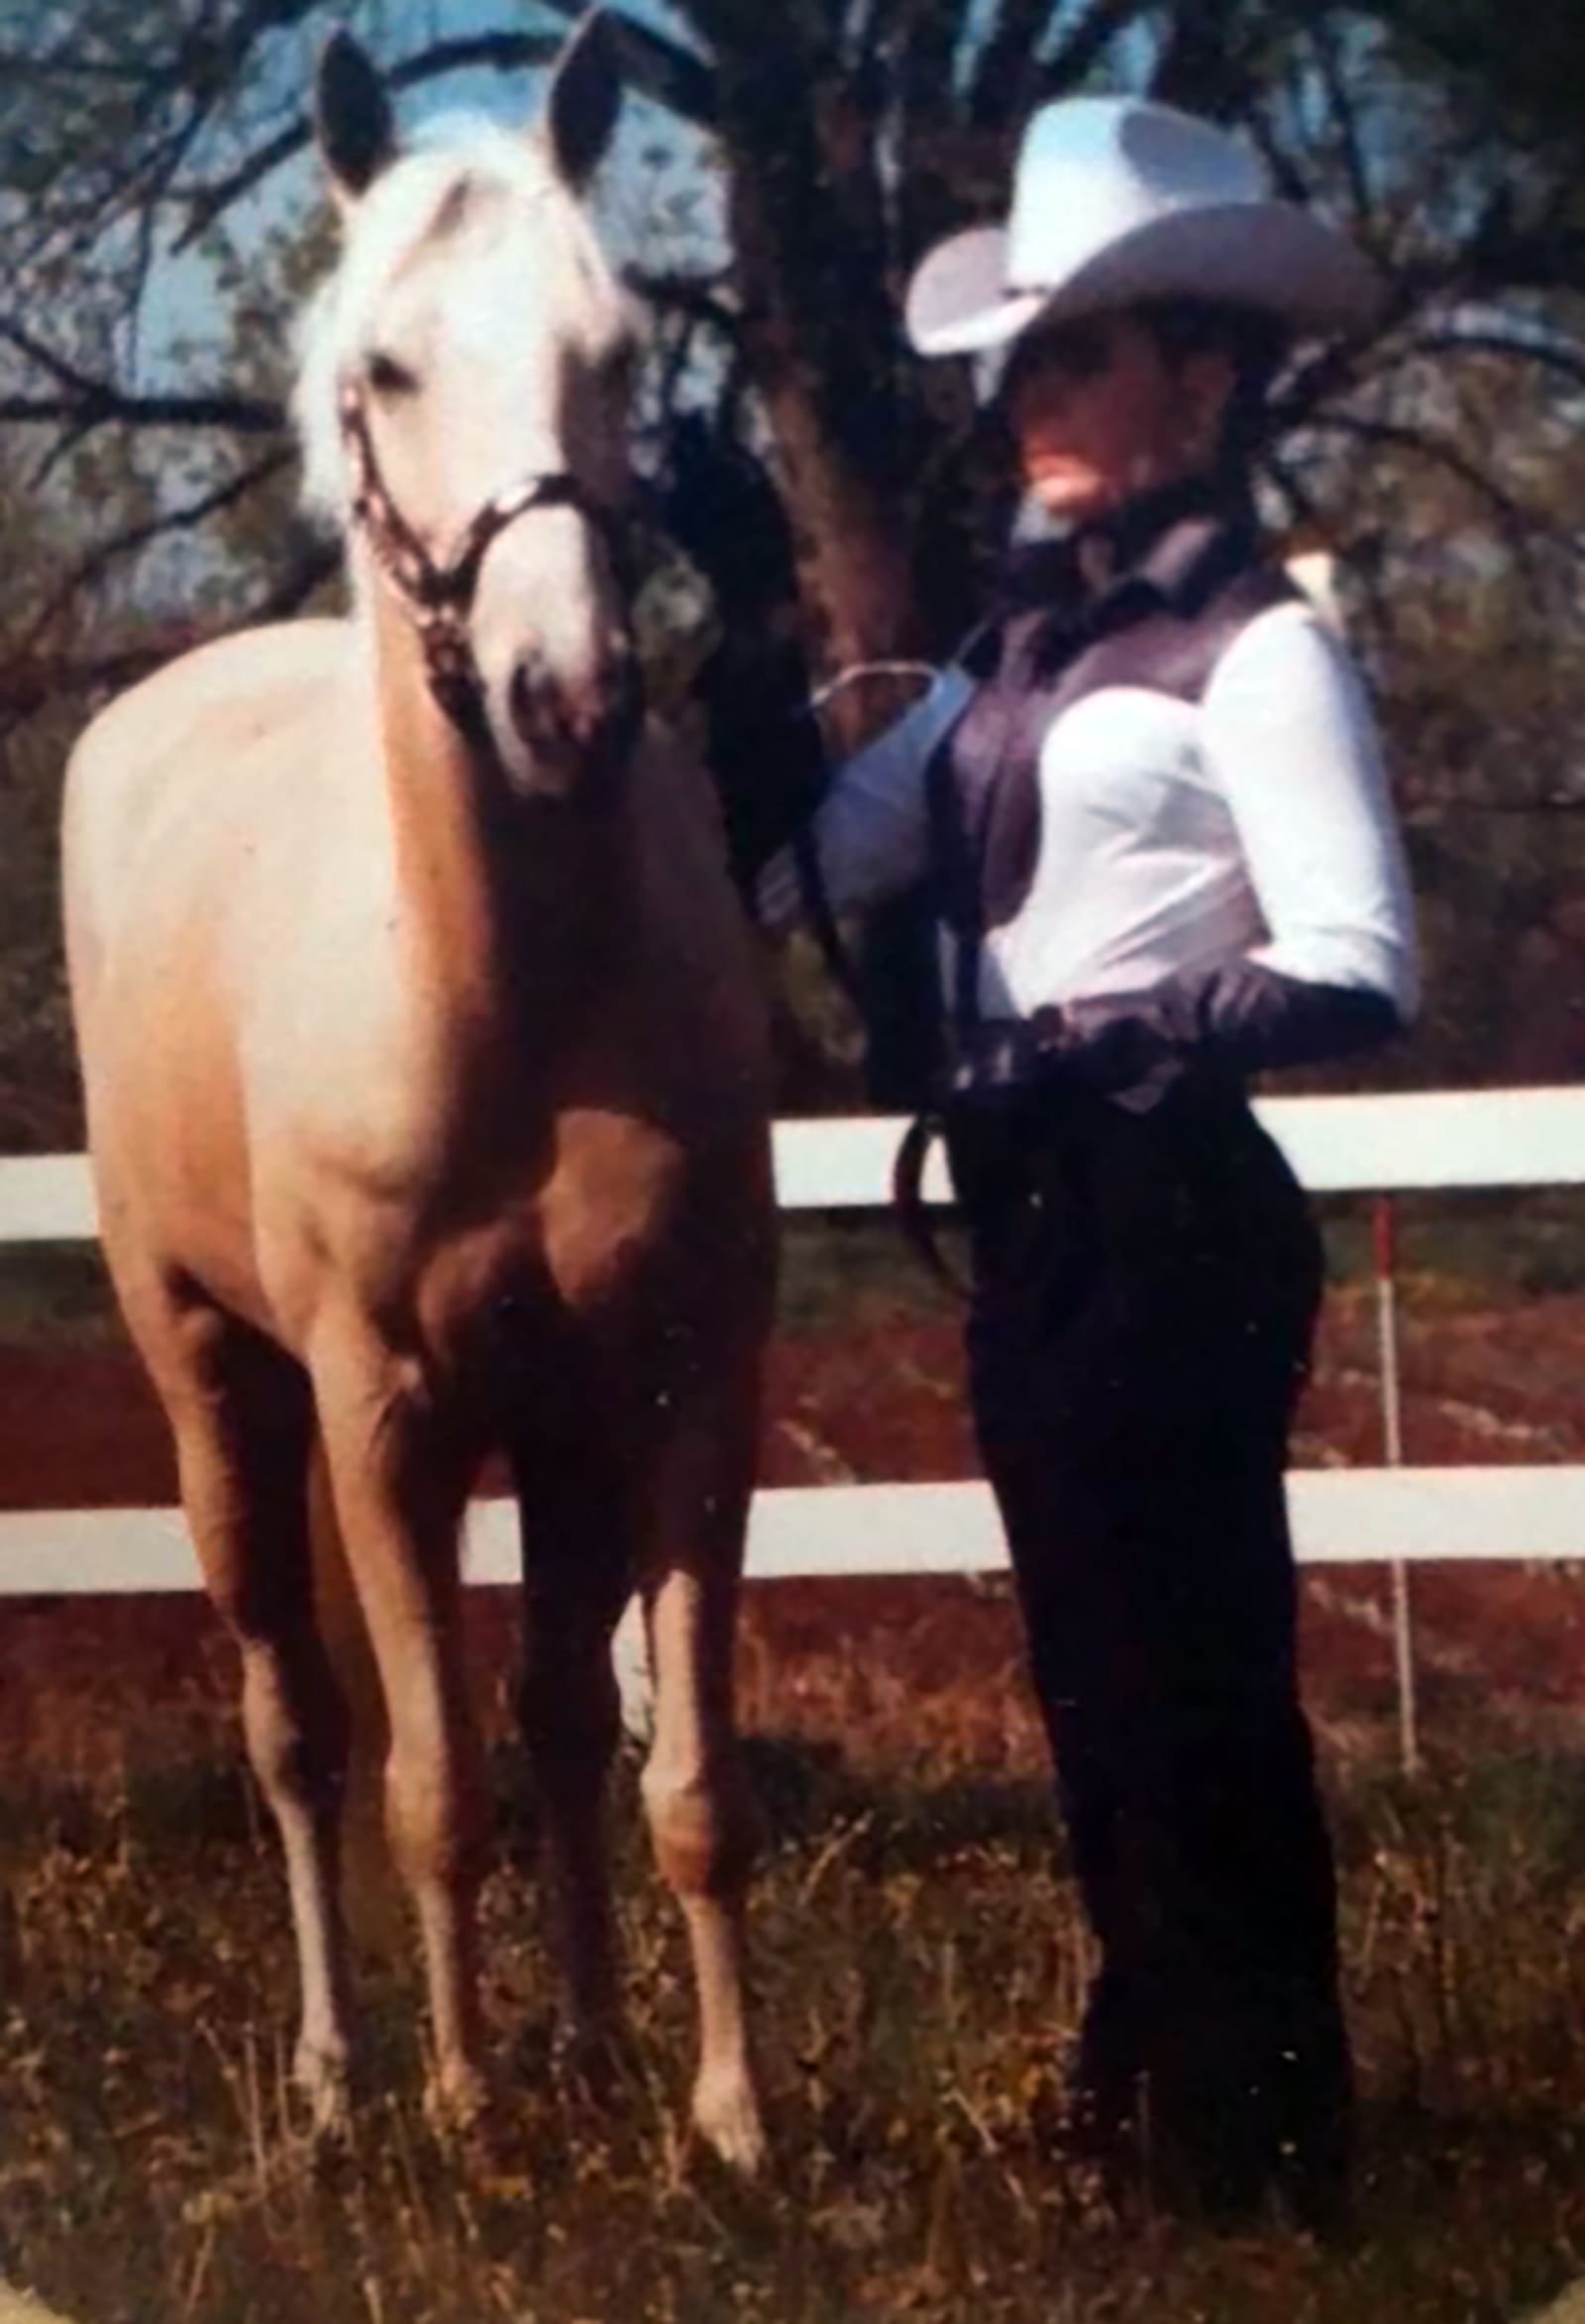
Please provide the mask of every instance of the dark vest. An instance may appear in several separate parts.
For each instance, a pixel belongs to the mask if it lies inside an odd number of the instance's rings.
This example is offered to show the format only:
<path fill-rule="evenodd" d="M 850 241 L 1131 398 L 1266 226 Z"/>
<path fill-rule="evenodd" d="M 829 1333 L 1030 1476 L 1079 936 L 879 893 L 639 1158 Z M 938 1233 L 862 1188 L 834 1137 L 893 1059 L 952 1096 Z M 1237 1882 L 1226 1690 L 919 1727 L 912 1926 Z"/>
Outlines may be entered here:
<path fill-rule="evenodd" d="M 963 657 L 980 689 L 926 771 L 936 907 L 955 937 L 957 964 L 952 1013 L 960 1037 L 979 1020 L 979 961 L 985 933 L 1014 918 L 1027 899 L 1040 852 L 1040 752 L 1053 721 L 1092 693 L 1114 687 L 1147 687 L 1192 703 L 1201 700 L 1219 659 L 1242 628 L 1260 612 L 1301 595 L 1283 570 L 1264 561 L 1252 517 L 1189 514 L 1156 530 L 1142 554 L 1098 594 L 1085 591 L 1072 550 L 1036 551 L 1021 592 L 1035 603 L 1018 602 L 989 623 Z"/>

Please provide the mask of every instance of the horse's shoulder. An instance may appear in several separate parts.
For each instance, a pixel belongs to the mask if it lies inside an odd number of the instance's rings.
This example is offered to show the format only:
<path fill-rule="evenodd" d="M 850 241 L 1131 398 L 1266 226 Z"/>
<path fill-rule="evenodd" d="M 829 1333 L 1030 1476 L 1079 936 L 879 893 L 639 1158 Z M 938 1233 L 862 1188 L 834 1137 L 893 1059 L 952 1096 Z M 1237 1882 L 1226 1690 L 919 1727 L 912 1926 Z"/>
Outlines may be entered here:
<path fill-rule="evenodd" d="M 78 755 L 92 758 L 107 750 L 119 753 L 141 735 L 154 735 L 265 702 L 276 708 L 297 693 L 316 701 L 347 670 L 353 642 L 349 623 L 319 618 L 243 630 L 208 642 L 166 663 L 107 703 L 90 722 L 78 746 Z"/>

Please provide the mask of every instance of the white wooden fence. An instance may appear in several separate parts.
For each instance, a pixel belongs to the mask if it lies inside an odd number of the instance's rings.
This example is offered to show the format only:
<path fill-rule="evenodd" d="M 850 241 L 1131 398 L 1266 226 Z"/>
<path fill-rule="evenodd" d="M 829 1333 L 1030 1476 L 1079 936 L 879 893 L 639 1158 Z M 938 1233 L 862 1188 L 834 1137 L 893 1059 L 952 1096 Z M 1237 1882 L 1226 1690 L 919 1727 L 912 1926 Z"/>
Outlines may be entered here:
<path fill-rule="evenodd" d="M 1310 1563 L 1495 1558 L 1537 1560 L 1585 1559 L 1585 1465 L 1418 1467 L 1400 1465 L 1390 1278 L 1383 1277 L 1384 1466 L 1295 1472 L 1289 1490 L 1299 1558 Z M 1306 1184 L 1316 1192 L 1368 1191 L 1384 1201 L 1407 1191 L 1585 1185 L 1585 1090 L 1536 1090 L 1269 1101 L 1259 1110 Z M 881 1484 L 762 1490 L 749 1534 L 749 1573 L 757 1577 L 980 1573 L 1002 1567 L 1005 1553 L 991 1498 L 982 1484 Z M 0 1594 L 166 1592 L 196 1587 L 196 1567 L 176 1511 L 13 1512 L 0 1515 Z M 874 1208 L 885 1202 L 899 1122 L 868 1118 L 778 1125 L 777 1180 L 784 1210 Z M 82 1157 L 0 1160 L 0 1244 L 90 1240 L 95 1232 L 90 1185 Z M 484 1500 L 472 1509 L 464 1555 L 471 1579 L 496 1583 L 516 1576 L 517 1553 L 511 1505 Z M 926 1195 L 947 1200 L 938 1162 Z"/>

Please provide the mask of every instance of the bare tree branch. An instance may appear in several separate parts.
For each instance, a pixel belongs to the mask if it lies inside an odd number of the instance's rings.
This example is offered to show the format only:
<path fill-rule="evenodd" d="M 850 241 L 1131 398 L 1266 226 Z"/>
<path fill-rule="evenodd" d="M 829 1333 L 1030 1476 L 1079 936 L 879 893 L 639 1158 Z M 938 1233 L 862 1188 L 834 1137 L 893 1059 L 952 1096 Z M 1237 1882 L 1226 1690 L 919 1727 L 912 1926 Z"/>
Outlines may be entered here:
<path fill-rule="evenodd" d="M 1247 51 L 1240 19 L 1242 11 L 1224 0 L 1174 0 L 1160 53 L 1150 78 L 1151 94 L 1159 99 L 1216 119 L 1228 119 L 1247 109 L 1252 90 Z"/>
<path fill-rule="evenodd" d="M 126 527 L 98 542 L 51 594 L 15 643 L 14 651 L 27 656 L 50 631 L 61 614 L 103 578 L 111 568 L 159 540 L 198 530 L 213 517 L 234 506 L 287 466 L 293 454 L 283 446 L 194 498 Z"/>
<path fill-rule="evenodd" d="M 695 126 L 713 127 L 718 113 L 713 76 L 708 67 L 680 47 L 624 17 L 614 19 L 625 71 L 637 89 Z M 561 42 L 545 36 L 497 32 L 438 41 L 395 65 L 387 76 L 396 88 L 416 87 L 461 70 L 487 67 L 503 72 L 535 68 L 554 60 Z M 312 122 L 304 111 L 211 186 L 172 189 L 172 198 L 186 205 L 188 218 L 172 248 L 179 254 L 201 237 L 235 202 L 303 151 L 312 140 Z M 574 18 L 583 11 L 558 0 L 542 0 L 542 4 Z"/>
<path fill-rule="evenodd" d="M 64 210 L 53 208 L 40 221 L 38 234 L 21 256 L 36 261 L 50 248 L 82 248 L 117 215 L 135 209 L 146 216 L 171 198 L 185 204 L 189 213 L 178 248 L 186 248 L 234 201 L 304 148 L 311 133 L 306 115 L 299 116 L 214 185 L 181 192 L 173 182 L 224 96 L 237 83 L 260 38 L 303 21 L 323 0 L 249 0 L 226 24 L 194 27 L 181 45 L 168 74 L 145 69 L 134 77 L 146 90 L 137 128 L 150 127 L 176 92 L 188 101 L 167 128 L 144 148 L 136 134 L 114 162 L 91 174 L 80 200 Z M 625 74 L 635 88 L 686 120 L 708 129 L 716 120 L 715 79 L 708 65 L 678 44 L 618 13 L 613 19 Z M 546 62 L 561 45 L 549 36 L 500 32 L 435 42 L 399 62 L 391 75 L 398 85 L 414 85 L 474 64 L 517 69 Z M 583 13 L 582 0 L 540 0 L 541 6 L 572 21 Z"/>
<path fill-rule="evenodd" d="M 0 338 L 56 382 L 61 392 L 52 396 L 15 392 L 0 397 L 0 421 L 20 425 L 64 425 L 76 441 L 104 425 L 114 424 L 143 429 L 163 427 L 218 428 L 246 435 L 276 433 L 285 425 L 285 407 L 273 399 L 221 389 L 183 393 L 127 391 L 109 380 L 93 376 L 16 322 L 0 317 Z"/>
<path fill-rule="evenodd" d="M 246 435 L 276 433 L 285 425 L 284 407 L 270 399 L 221 391 L 210 393 L 129 393 L 99 381 L 72 393 L 34 396 L 23 393 L 0 396 L 0 422 L 21 425 L 66 425 L 80 438 L 106 424 L 122 425 L 142 430 L 154 428 L 190 428 L 221 429 Z"/>
<path fill-rule="evenodd" d="M 682 314 L 693 321 L 707 323 L 726 337 L 734 340 L 740 332 L 742 318 L 737 308 L 721 293 L 727 278 L 723 273 L 709 276 L 670 270 L 654 270 L 635 265 L 624 268 L 624 280 L 643 298 L 659 310 Z"/>
<path fill-rule="evenodd" d="M 300 535 L 293 560 L 271 581 L 239 622 L 238 627 L 287 618 L 298 612 L 307 601 L 342 566 L 344 558 L 343 541 L 305 532 Z"/>
<path fill-rule="evenodd" d="M 1497 519 L 1520 568 L 1532 579 L 1534 568 L 1534 542 L 1542 536 L 1579 553 L 1579 544 L 1544 510 L 1519 499 L 1457 446 L 1446 439 L 1405 424 L 1343 412 L 1316 414 L 1309 423 L 1313 428 L 1346 436 L 1361 443 L 1385 445 L 1439 466 L 1481 501 Z"/>
<path fill-rule="evenodd" d="M 1041 69 L 1035 94 L 1047 98 L 1059 96 L 1079 87 L 1097 67 L 1109 47 L 1123 31 L 1150 12 L 1151 0 L 1092 0 L 1058 49 Z"/>
<path fill-rule="evenodd" d="M 951 91 L 955 34 L 951 9 L 939 6 L 914 9 L 896 29 L 892 78 L 898 124 L 899 242 L 904 263 L 964 218 L 966 182 L 972 186 L 976 175 Z"/>
<path fill-rule="evenodd" d="M 1331 117 L 1337 131 L 1339 150 L 1354 217 L 1367 225 L 1374 215 L 1375 203 L 1352 93 L 1349 87 L 1334 27 L 1319 16 L 1312 27 L 1312 48 Z"/>
<path fill-rule="evenodd" d="M 43 370 L 62 386 L 77 395 L 90 397 L 100 391 L 100 383 L 91 378 L 72 363 L 10 318 L 0 317 L 0 335 L 31 363 Z"/>
<path fill-rule="evenodd" d="M 178 255 L 190 248 L 231 206 L 309 146 L 313 137 L 312 119 L 305 110 L 213 185 L 172 189 L 172 199 L 186 206 L 189 218 L 171 247 Z M 396 88 L 418 86 L 460 70 L 488 67 L 504 72 L 536 67 L 550 61 L 559 51 L 559 41 L 536 36 L 500 33 L 441 41 L 394 66 L 386 77 Z"/>
<path fill-rule="evenodd" d="M 82 249 L 117 216 L 130 210 L 148 214 L 166 196 L 168 186 L 225 98 L 237 84 L 262 37 L 294 26 L 312 13 L 322 0 L 244 0 L 226 23 L 217 25 L 218 7 L 203 8 L 162 70 L 146 59 L 135 81 L 142 96 L 115 149 L 98 168 L 86 171 L 82 199 L 63 211 L 47 207 L 24 259 L 38 260 L 50 247 Z M 141 146 L 141 133 L 183 98 L 187 104 L 147 149 Z"/>
<path fill-rule="evenodd" d="M 1520 288 L 1536 291 L 1565 290 L 1577 292 L 1585 287 L 1585 234 L 1561 226 L 1529 232 L 1522 230 L 1504 232 L 1492 226 L 1475 240 L 1466 262 L 1470 291 L 1498 292 Z"/>
<path fill-rule="evenodd" d="M 1290 520 L 1323 530 L 1320 506 L 1316 498 L 1293 465 L 1269 447 L 1262 454 L 1262 463 L 1286 505 Z"/>
<path fill-rule="evenodd" d="M 669 111 L 696 127 L 712 131 L 719 124 L 719 99 L 715 70 L 687 49 L 620 11 L 613 11 L 610 20 L 619 46 L 623 71 L 634 87 Z M 573 23 L 585 14 L 585 0 L 540 0 L 540 4 Z"/>
<path fill-rule="evenodd" d="M 1003 0 L 975 64 L 968 102 L 969 119 L 980 129 L 1001 127 L 1024 111 L 1036 75 L 1035 52 L 1041 33 L 1047 29 L 1053 14 L 1053 0 Z"/>
<path fill-rule="evenodd" d="M 38 55 L 14 49 L 0 48 L 0 76 L 37 81 L 47 79 L 144 85 L 148 78 L 148 67 L 145 61 L 129 59 L 124 61 L 86 57 L 67 49 L 53 54 Z"/>
<path fill-rule="evenodd" d="M 302 541 L 293 560 L 274 576 L 257 598 L 235 616 L 209 624 L 182 621 L 141 628 L 136 637 L 84 652 L 19 654 L 8 658 L 0 669 L 0 739 L 59 696 L 88 693 L 114 694 L 183 654 L 236 631 L 290 617 L 335 574 L 341 561 L 341 543 L 315 539 Z"/>
<path fill-rule="evenodd" d="M 1585 391 L 1585 351 L 1566 346 L 1555 338 L 1543 339 L 1483 329 L 1451 327 L 1443 331 L 1428 331 L 1407 342 L 1408 355 L 1460 356 L 1483 356 L 1509 362 L 1519 360 L 1533 364 Z"/>

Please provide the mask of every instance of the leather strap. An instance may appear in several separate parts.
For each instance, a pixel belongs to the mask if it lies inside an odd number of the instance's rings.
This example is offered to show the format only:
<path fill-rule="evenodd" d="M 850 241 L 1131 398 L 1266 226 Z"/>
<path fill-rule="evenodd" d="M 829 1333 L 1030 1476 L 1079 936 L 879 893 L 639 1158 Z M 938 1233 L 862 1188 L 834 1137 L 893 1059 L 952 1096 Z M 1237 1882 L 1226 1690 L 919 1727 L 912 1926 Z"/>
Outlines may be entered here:
<path fill-rule="evenodd" d="M 893 1205 L 903 1236 L 930 1274 L 957 1299 L 966 1303 L 972 1299 L 972 1288 L 949 1263 L 941 1250 L 922 1190 L 924 1173 L 932 1146 L 944 1136 L 945 1123 L 939 1112 L 925 1111 L 914 1117 L 904 1132 L 894 1159 L 892 1186 Z"/>

